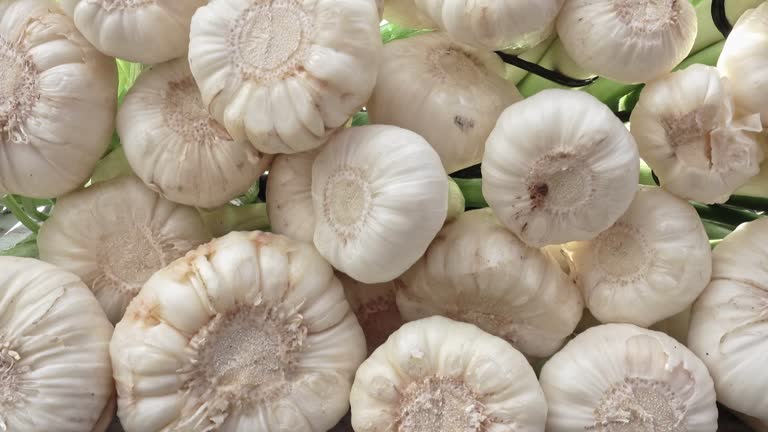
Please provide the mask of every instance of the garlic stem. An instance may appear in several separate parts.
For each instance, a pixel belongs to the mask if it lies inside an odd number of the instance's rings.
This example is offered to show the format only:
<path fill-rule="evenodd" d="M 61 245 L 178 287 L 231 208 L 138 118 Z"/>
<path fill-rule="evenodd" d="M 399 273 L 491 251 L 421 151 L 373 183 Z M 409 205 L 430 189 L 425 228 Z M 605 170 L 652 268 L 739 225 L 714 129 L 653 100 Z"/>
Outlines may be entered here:
<path fill-rule="evenodd" d="M 265 202 L 240 206 L 228 204 L 212 210 L 197 209 L 202 217 L 204 222 L 209 228 L 215 237 L 220 237 L 230 232 L 237 231 L 264 231 L 268 230 L 270 226 Z"/>
<path fill-rule="evenodd" d="M 489 206 L 482 194 L 482 179 L 478 178 L 467 179 L 461 178 L 453 178 L 453 180 L 458 186 L 464 196 L 465 202 L 465 207 L 469 209 L 484 208 Z"/>
<path fill-rule="evenodd" d="M 8 194 L 0 198 L 0 204 L 4 205 L 17 219 L 21 223 L 32 232 L 37 233 L 39 230 L 39 225 L 24 211 L 20 205 L 12 195 Z"/>
<path fill-rule="evenodd" d="M 448 222 L 455 220 L 465 211 L 466 204 L 466 200 L 460 187 L 455 180 L 449 177 L 448 180 L 449 191 L 448 198 L 448 210 L 446 220 Z"/>

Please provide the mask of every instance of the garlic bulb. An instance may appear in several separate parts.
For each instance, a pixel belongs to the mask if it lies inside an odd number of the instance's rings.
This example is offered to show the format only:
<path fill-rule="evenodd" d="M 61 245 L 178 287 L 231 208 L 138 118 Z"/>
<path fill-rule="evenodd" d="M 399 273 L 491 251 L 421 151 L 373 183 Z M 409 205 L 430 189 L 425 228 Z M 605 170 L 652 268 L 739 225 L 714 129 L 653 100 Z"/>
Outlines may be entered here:
<path fill-rule="evenodd" d="M 449 186 L 438 155 L 422 137 L 413 132 L 393 126 L 370 125 L 345 129 L 334 136 L 320 152 L 313 165 L 311 186 L 315 220 L 314 244 L 318 250 L 335 268 L 363 283 L 378 283 L 390 281 L 399 276 L 421 257 L 446 220 L 449 196 Z"/>
<path fill-rule="evenodd" d="M 195 209 L 169 202 L 150 190 L 137 178 L 129 176 L 103 182 L 58 199 L 52 215 L 42 226 L 37 240 L 41 259 L 77 274 L 94 293 L 113 324 L 120 320 L 128 304 L 151 275 L 196 246 L 209 240 L 211 235 Z"/>
<path fill-rule="evenodd" d="M 266 194 L 267 208 L 272 231 L 301 241 L 312 242 L 315 229 L 315 219 L 311 188 L 312 180 L 312 166 L 317 155 L 318 150 L 288 155 L 276 155 L 269 171 Z"/>
<path fill-rule="evenodd" d="M 667 335 L 628 324 L 608 324 L 589 329 L 578 335 L 544 365 L 540 377 L 540 382 L 546 396 L 549 407 L 546 430 L 550 432 L 594 430 L 599 431 L 630 431 L 715 432 L 717 428 L 717 410 L 713 382 L 702 361 L 684 346 Z"/>
<path fill-rule="evenodd" d="M 577 288 L 555 261 L 539 250 L 527 246 L 500 224 L 489 208 L 467 212 L 441 230 L 422 258 L 398 279 L 397 304 L 404 318 L 414 320 L 434 315 L 439 315 L 474 324 L 488 333 L 504 338 L 525 355 L 536 357 L 546 357 L 556 352 L 573 332 L 581 317 L 584 304 Z"/>
<path fill-rule="evenodd" d="M 76 29 L 70 18 L 63 14 L 54 2 L 47 0 L 17 0 L 0 6 L 0 194 L 9 193 L 39 198 L 55 197 L 73 190 L 85 183 L 108 145 L 113 132 L 117 93 L 117 76 L 115 62 L 95 50 Z"/>
<path fill-rule="evenodd" d="M 681 197 L 706 203 L 724 203 L 735 190 L 759 172 L 759 167 L 764 157 L 757 135 L 762 129 L 759 114 L 744 115 L 737 113 L 730 90 L 731 82 L 720 77 L 716 68 L 698 64 L 649 83 L 641 92 L 639 101 L 631 115 L 631 133 L 636 139 L 641 157 L 655 172 L 663 188 Z"/>
<path fill-rule="evenodd" d="M 707 364 L 715 383 L 719 401 L 730 408 L 757 418 L 768 425 L 768 374 L 764 373 L 768 357 L 768 270 L 764 264 L 768 256 L 768 220 L 760 219 L 740 226 L 715 248 L 713 254 L 713 279 L 694 305 L 688 339 L 689 347 Z"/>
<path fill-rule="evenodd" d="M 0 344 L 1 393 L 0 428 L 9 431 L 40 432 L 83 432 L 93 430 L 114 391 L 108 349 L 112 328 L 95 298 L 75 275 L 40 261 L 26 258 L 0 257 L 0 319 L 3 323 Z"/>
<path fill-rule="evenodd" d="M 639 174 L 639 158 L 635 142 L 629 132 L 607 107 L 592 96 L 585 93 L 550 88 L 509 107 L 501 115 L 487 142 L 482 166 L 483 194 L 499 219 L 525 242 L 535 247 L 593 238 L 613 224 L 628 208 L 637 189 Z"/>
<path fill-rule="evenodd" d="M 277 235 L 255 231 L 231 233 L 202 246 L 154 274 L 129 306 L 125 316 L 116 326 L 110 347 L 118 395 L 119 417 L 126 432 L 185 430 L 326 432 L 347 412 L 349 392 L 355 370 L 365 358 L 365 340 L 361 329 L 331 268 L 310 245 Z"/>
<path fill-rule="evenodd" d="M 98 49 L 107 55 L 145 64 L 156 64 L 184 56 L 187 52 L 189 41 L 190 21 L 197 8 L 206 4 L 206 0 L 60 0 L 62 7 L 73 19 L 80 32 Z"/>
<path fill-rule="evenodd" d="M 378 284 L 367 284 L 361 283 L 337 271 L 337 276 L 344 288 L 346 297 L 364 332 L 369 354 L 386 341 L 388 337 L 402 325 L 404 321 L 398 309 L 395 296 L 396 282 L 392 281 Z"/>
<path fill-rule="evenodd" d="M 134 172 L 151 188 L 172 201 L 197 207 L 210 208 L 223 205 L 247 191 L 267 168 L 272 156 L 264 156 L 246 140 L 234 140 L 219 123 L 212 119 L 201 101 L 199 91 L 191 74 L 186 57 L 154 67 L 143 73 L 128 93 L 118 112 L 117 126 L 127 158 Z"/>
<path fill-rule="evenodd" d="M 659 188 L 644 186 L 639 190 L 627 212 L 611 227 L 592 240 L 570 245 L 575 269 L 574 274 L 591 313 L 602 322 L 623 322 L 645 327 L 676 314 L 692 304 L 711 280 L 711 250 L 705 229 L 694 208 L 688 203 Z"/>
<path fill-rule="evenodd" d="M 499 56 L 454 41 L 445 33 L 434 32 L 394 41 L 385 46 L 375 89 L 367 107 L 371 123 L 395 125 L 415 132 L 423 136 L 437 151 L 447 172 L 454 172 L 481 163 L 486 139 L 495 125 L 496 120 L 504 109 L 522 98 L 514 85 L 504 79 L 506 69 Z"/>
<path fill-rule="evenodd" d="M 216 120 L 222 123 L 235 140 L 249 139 L 258 150 L 269 154 L 303 152 L 319 147 L 367 102 L 375 84 L 381 47 L 377 6 L 375 0 L 322 0 L 303 2 L 291 0 L 257 1 L 217 0 L 199 8 L 193 17 L 190 36 L 189 61 L 193 75 L 200 89 L 203 102 Z"/>
<path fill-rule="evenodd" d="M 697 18 L 695 9 L 689 1 L 681 0 L 567 0 L 557 20 L 557 31 L 565 48 L 573 59 L 585 69 L 613 80 L 628 83 L 646 82 L 669 72 L 687 56 L 693 46 L 697 33 Z"/>
<path fill-rule="evenodd" d="M 350 397 L 353 429 L 357 432 L 476 432 L 484 431 L 505 432 L 543 432 L 547 413 L 547 402 L 532 369 L 523 356 L 502 339 L 490 335 L 471 325 L 436 316 L 405 324 L 396 332 L 361 365 L 357 372 Z"/>
<path fill-rule="evenodd" d="M 383 12 L 383 16 L 387 21 L 406 28 L 419 29 L 433 29 L 437 28 L 437 24 L 416 6 L 416 0 L 384 0 Z"/>

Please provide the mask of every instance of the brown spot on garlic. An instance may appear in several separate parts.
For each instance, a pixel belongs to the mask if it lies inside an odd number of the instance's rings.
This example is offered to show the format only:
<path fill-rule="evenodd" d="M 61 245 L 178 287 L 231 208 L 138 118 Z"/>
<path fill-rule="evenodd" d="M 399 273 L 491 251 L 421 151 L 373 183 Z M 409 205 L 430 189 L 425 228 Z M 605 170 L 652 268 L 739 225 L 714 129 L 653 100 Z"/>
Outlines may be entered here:
<path fill-rule="evenodd" d="M 471 129 L 475 127 L 475 122 L 470 118 L 466 118 L 458 115 L 454 117 L 454 123 L 462 132 L 466 132 Z"/>

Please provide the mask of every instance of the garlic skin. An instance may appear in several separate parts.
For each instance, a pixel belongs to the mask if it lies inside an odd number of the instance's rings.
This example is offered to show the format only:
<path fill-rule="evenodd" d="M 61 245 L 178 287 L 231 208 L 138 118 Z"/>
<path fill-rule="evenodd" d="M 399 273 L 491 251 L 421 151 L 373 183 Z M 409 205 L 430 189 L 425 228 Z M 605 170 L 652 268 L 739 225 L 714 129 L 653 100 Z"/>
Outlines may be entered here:
<path fill-rule="evenodd" d="M 315 229 L 315 218 L 312 197 L 312 166 L 317 155 L 318 150 L 307 152 L 276 156 L 269 170 L 266 193 L 267 209 L 272 232 L 310 243 L 312 243 Z"/>
<path fill-rule="evenodd" d="M 246 140 L 234 140 L 219 123 L 212 118 L 201 101 L 199 91 L 190 71 L 187 59 L 181 58 L 155 67 L 142 73 L 127 95 L 118 112 L 117 127 L 128 161 L 135 173 L 152 189 L 172 201 L 191 206 L 210 208 L 221 206 L 247 191 L 268 167 L 273 157 L 263 155 Z"/>
<path fill-rule="evenodd" d="M 112 328 L 95 298 L 75 275 L 46 263 L 28 258 L 0 257 L 0 318 L 3 323 L 3 334 L 0 343 L 0 366 L 3 376 L 0 392 L 2 392 L 2 412 L 0 416 L 0 427 L 9 431 L 42 432 L 80 432 L 92 430 L 113 393 L 112 371 L 108 351 Z"/>
<path fill-rule="evenodd" d="M 0 9 L 0 194 L 11 193 L 37 198 L 52 198 L 71 191 L 85 183 L 109 144 L 113 132 L 117 95 L 117 75 L 115 62 L 95 50 L 76 29 L 71 19 L 65 15 L 54 2 L 47 0 L 17 0 L 5 3 Z"/>
<path fill-rule="evenodd" d="M 541 251 L 527 246 L 499 222 L 488 208 L 467 212 L 441 230 L 422 258 L 398 279 L 397 304 L 404 318 L 414 320 L 435 315 L 439 315 L 476 325 L 484 331 L 507 340 L 515 348 L 527 356 L 546 357 L 555 353 L 573 332 L 581 317 L 584 305 L 580 292 L 555 261 Z"/>
<path fill-rule="evenodd" d="M 764 157 L 758 138 L 762 126 L 759 114 L 748 114 L 738 113 L 734 104 L 731 89 L 733 82 L 721 77 L 716 67 L 695 64 L 685 69 L 671 74 L 650 83 L 642 90 L 639 101 L 632 113 L 630 120 L 632 134 L 636 139 L 641 157 L 652 168 L 659 179 L 661 186 L 680 197 L 705 203 L 722 203 L 728 200 L 731 194 L 757 174 Z"/>
<path fill-rule="evenodd" d="M 694 305 L 688 338 L 689 347 L 705 362 L 714 379 L 719 401 L 730 408 L 768 423 L 768 396 L 765 391 L 768 381 L 768 377 L 765 373 L 765 365 L 768 358 L 768 327 L 765 322 L 768 315 L 768 271 L 764 264 L 768 254 L 768 220 L 760 219 L 739 226 L 713 250 L 713 280 Z"/>
<path fill-rule="evenodd" d="M 578 335 L 544 365 L 539 379 L 549 406 L 546 431 L 553 432 L 585 430 L 620 431 L 660 430 L 679 432 L 716 432 L 718 413 L 712 379 L 702 361 L 683 345 L 663 333 L 644 329 L 628 324 L 608 324 L 591 328 Z"/>
<path fill-rule="evenodd" d="M 363 330 L 366 340 L 369 354 L 385 342 L 390 335 L 400 328 L 405 321 L 402 317 L 397 305 L 395 294 L 397 281 L 373 284 L 365 284 L 357 281 L 337 271 L 336 275 L 344 287 L 345 295 Z"/>
<path fill-rule="evenodd" d="M 383 12 L 383 16 L 386 20 L 402 27 L 414 29 L 437 29 L 437 24 L 431 18 L 417 7 L 416 0 L 384 0 Z"/>
<path fill-rule="evenodd" d="M 116 325 L 110 348 L 118 394 L 118 414 L 126 432 L 186 430 L 326 432 L 347 413 L 349 392 L 355 370 L 365 358 L 365 338 L 331 268 L 310 245 L 273 234 L 255 231 L 231 233 L 202 246 L 154 274 L 131 303 L 122 321 Z"/>
<path fill-rule="evenodd" d="M 308 151 L 320 146 L 366 103 L 374 87 L 382 44 L 377 6 L 375 0 L 320 0 L 309 2 L 290 0 L 259 1 L 215 0 L 198 9 L 192 19 L 189 53 L 189 61 L 193 75 L 200 89 L 203 102 L 216 120 L 222 123 L 235 140 L 249 139 L 257 150 L 270 154 Z"/>
<path fill-rule="evenodd" d="M 447 172 L 451 173 L 481 163 L 486 140 L 502 111 L 510 105 L 523 99 L 515 86 L 504 79 L 506 69 L 499 56 L 454 41 L 446 33 L 434 32 L 394 41 L 385 45 L 380 63 L 377 83 L 370 100 L 366 105 L 371 123 L 394 125 L 413 131 L 423 136 L 435 149 L 440 157 Z"/>
<path fill-rule="evenodd" d="M 628 208 L 638 187 L 639 169 L 639 156 L 634 140 L 626 128 L 606 106 L 589 94 L 549 88 L 509 107 L 502 113 L 488 139 L 482 165 L 482 192 L 490 206 L 503 224 L 529 245 L 536 247 L 592 239 L 612 225 Z"/>
<path fill-rule="evenodd" d="M 207 4 L 207 0 L 60 0 L 61 6 L 73 19 L 80 32 L 100 51 L 110 56 L 145 64 L 156 64 L 184 56 L 187 52 L 189 41 L 190 21 L 197 8 Z"/>
<path fill-rule="evenodd" d="M 444 317 L 436 316 L 405 324 L 368 358 L 358 369 L 350 396 L 353 429 L 357 432 L 542 432 L 547 414 L 547 403 L 532 368 L 521 354 L 502 339 L 489 335 L 473 325 L 454 321 Z"/>
<path fill-rule="evenodd" d="M 613 80 L 625 83 L 636 83 L 647 82 L 669 72 L 687 56 L 694 44 L 697 33 L 697 18 L 695 9 L 689 1 L 681 0 L 567 0 L 557 20 L 557 32 L 567 52 L 582 68 Z"/>
<path fill-rule="evenodd" d="M 59 198 L 50 217 L 41 227 L 37 241 L 41 259 L 77 274 L 93 292 L 112 323 L 120 321 L 128 304 L 151 275 L 198 245 L 210 240 L 211 235 L 198 212 L 193 208 L 179 205 L 166 200 L 150 190 L 136 177 L 129 176 L 103 182 Z"/>
<path fill-rule="evenodd" d="M 421 257 L 447 218 L 449 186 L 440 159 L 432 147 L 419 134 L 393 126 L 370 125 L 345 129 L 334 136 L 320 152 L 313 165 L 311 186 L 315 220 L 314 244 L 320 253 L 336 268 L 358 281 L 371 284 L 391 281 L 403 273 Z"/>

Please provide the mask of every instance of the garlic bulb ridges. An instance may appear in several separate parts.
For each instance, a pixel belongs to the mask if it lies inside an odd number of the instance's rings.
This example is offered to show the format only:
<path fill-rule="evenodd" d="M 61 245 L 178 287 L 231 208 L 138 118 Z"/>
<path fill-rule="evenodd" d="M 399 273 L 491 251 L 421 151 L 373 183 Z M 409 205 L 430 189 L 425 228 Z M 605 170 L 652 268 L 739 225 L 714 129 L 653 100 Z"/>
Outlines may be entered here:
<path fill-rule="evenodd" d="M 312 242 L 315 228 L 315 218 L 311 192 L 312 174 L 312 166 L 317 155 L 318 151 L 312 151 L 287 155 L 277 155 L 270 167 L 266 193 L 267 209 L 272 232 L 290 237 L 301 241 Z"/>

